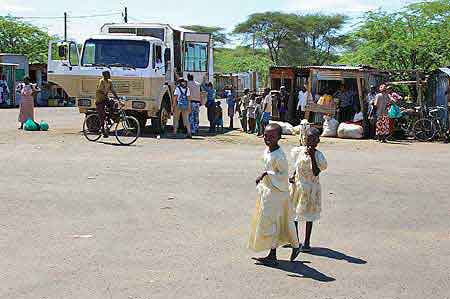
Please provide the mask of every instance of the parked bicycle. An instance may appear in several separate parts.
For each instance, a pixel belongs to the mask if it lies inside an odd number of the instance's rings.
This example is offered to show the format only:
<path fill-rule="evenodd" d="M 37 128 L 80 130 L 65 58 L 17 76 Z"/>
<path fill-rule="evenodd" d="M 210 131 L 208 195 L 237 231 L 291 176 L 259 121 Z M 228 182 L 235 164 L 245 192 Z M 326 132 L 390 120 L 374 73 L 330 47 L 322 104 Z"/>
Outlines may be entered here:
<path fill-rule="evenodd" d="M 442 139 L 446 137 L 446 124 L 443 123 L 446 118 L 447 113 L 445 107 L 438 106 L 431 109 L 427 109 L 425 116 L 417 121 L 414 126 L 414 130 L 416 139 L 423 142 L 430 141 L 437 139 Z"/>
<path fill-rule="evenodd" d="M 123 145 L 131 145 L 136 142 L 141 134 L 141 130 L 139 122 L 135 117 L 126 115 L 124 108 L 125 104 L 122 100 L 118 101 L 110 99 L 106 109 L 105 128 L 106 132 L 108 135 L 114 125 L 115 125 L 114 132 L 118 142 Z M 83 134 L 88 140 L 94 142 L 100 139 L 102 135 L 99 113 L 94 113 L 88 115 L 85 119 L 83 125 Z"/>

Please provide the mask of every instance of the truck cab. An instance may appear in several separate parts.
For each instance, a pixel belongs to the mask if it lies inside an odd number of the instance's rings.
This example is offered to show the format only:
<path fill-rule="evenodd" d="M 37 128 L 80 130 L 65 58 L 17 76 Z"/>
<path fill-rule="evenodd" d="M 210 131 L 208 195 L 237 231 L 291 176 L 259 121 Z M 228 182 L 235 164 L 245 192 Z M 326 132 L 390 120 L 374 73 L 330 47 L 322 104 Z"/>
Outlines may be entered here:
<path fill-rule="evenodd" d="M 144 127 L 149 117 L 157 131 L 162 132 L 171 116 L 171 102 L 175 86 L 175 79 L 180 76 L 186 77 L 188 73 L 193 74 L 195 79 L 200 82 L 212 79 L 212 54 L 211 39 L 209 34 L 177 31 L 168 25 L 156 24 L 152 25 L 148 24 L 135 25 L 131 24 L 107 24 L 102 27 L 101 34 L 92 36 L 86 39 L 82 47 L 78 46 L 74 41 L 51 43 L 49 47 L 48 80 L 61 86 L 70 97 L 76 98 L 80 113 L 86 114 L 95 113 L 95 93 L 97 84 L 103 71 L 108 70 L 111 74 L 114 87 L 119 96 L 125 100 L 127 113 L 136 117 Z"/>

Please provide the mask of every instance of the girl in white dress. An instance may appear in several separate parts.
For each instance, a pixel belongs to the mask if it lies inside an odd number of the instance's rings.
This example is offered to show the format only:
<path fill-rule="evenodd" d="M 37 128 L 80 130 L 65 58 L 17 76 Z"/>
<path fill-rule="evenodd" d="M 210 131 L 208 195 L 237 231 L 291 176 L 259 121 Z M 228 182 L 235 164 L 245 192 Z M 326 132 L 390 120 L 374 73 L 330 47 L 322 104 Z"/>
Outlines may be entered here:
<path fill-rule="evenodd" d="M 321 208 L 321 187 L 319 179 L 319 174 L 327 168 L 327 162 L 323 153 L 316 149 L 320 141 L 320 132 L 315 128 L 309 128 L 306 133 L 306 146 L 301 146 L 293 149 L 292 154 L 295 160 L 295 171 L 293 175 L 290 179 L 290 198 L 293 204 L 295 212 L 295 224 L 298 234 L 298 221 L 306 221 L 305 241 L 301 248 L 302 252 L 307 252 L 311 251 L 310 243 L 310 239 L 313 223 L 320 218 Z"/>
<path fill-rule="evenodd" d="M 269 255 L 263 258 L 254 258 L 259 262 L 265 264 L 277 264 L 277 248 L 286 244 L 291 244 L 293 248 L 290 260 L 293 261 L 299 254 L 299 245 L 295 227 L 293 222 L 292 207 L 289 198 L 289 171 L 288 162 L 285 154 L 278 144 L 281 137 L 281 127 L 277 124 L 270 124 L 265 128 L 264 139 L 267 148 L 264 154 L 264 171 L 256 180 L 258 196 L 254 215 L 252 219 L 250 236 L 248 245 L 253 251 L 258 252 L 266 250 L 270 250 Z"/>

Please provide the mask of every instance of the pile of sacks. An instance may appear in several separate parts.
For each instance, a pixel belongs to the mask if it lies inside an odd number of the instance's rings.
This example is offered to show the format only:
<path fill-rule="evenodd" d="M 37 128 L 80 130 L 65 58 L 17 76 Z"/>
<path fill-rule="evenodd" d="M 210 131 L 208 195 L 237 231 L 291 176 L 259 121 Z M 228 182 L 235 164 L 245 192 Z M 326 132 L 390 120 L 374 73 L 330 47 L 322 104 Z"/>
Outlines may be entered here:
<path fill-rule="evenodd" d="M 285 135 L 295 135 L 294 131 L 294 127 L 289 123 L 286 122 L 270 121 L 270 123 L 274 123 L 280 125 L 282 129 L 282 134 Z"/>
<path fill-rule="evenodd" d="M 353 122 L 349 123 L 343 123 L 339 124 L 337 120 L 329 116 L 324 116 L 323 130 L 322 137 L 337 137 L 345 139 L 362 139 L 364 135 L 364 130 L 362 126 L 363 114 L 359 113 L 354 116 Z"/>

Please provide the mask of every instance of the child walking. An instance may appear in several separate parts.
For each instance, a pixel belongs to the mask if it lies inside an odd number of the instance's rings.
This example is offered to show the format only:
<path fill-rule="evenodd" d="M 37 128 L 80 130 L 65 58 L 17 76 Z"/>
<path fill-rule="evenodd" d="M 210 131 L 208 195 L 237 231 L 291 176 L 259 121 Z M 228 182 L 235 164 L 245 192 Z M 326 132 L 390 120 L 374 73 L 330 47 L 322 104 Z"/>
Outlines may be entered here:
<path fill-rule="evenodd" d="M 277 264 L 277 248 L 286 244 L 292 244 L 293 250 L 290 259 L 291 261 L 295 260 L 300 252 L 298 238 L 295 229 L 289 196 L 288 171 L 288 162 L 285 154 L 278 143 L 281 138 L 282 128 L 277 124 L 269 124 L 266 128 L 264 134 L 264 141 L 267 147 L 264 153 L 264 168 L 263 173 L 256 179 L 258 197 L 256 203 L 256 209 L 251 224 L 251 230 L 248 247 L 256 252 L 270 250 L 269 255 L 263 258 L 256 258 L 254 259 L 264 264 Z"/>
<path fill-rule="evenodd" d="M 306 146 L 301 146 L 293 149 L 292 154 L 295 160 L 295 171 L 293 175 L 290 179 L 290 198 L 294 206 L 295 214 L 295 225 L 298 235 L 298 222 L 302 221 L 306 221 L 305 239 L 301 249 L 302 252 L 311 252 L 310 241 L 313 223 L 320 218 L 321 208 L 321 187 L 319 179 L 319 174 L 327 168 L 327 162 L 325 156 L 317 148 L 320 141 L 320 133 L 317 128 L 312 127 L 307 129 L 306 134 Z"/>

